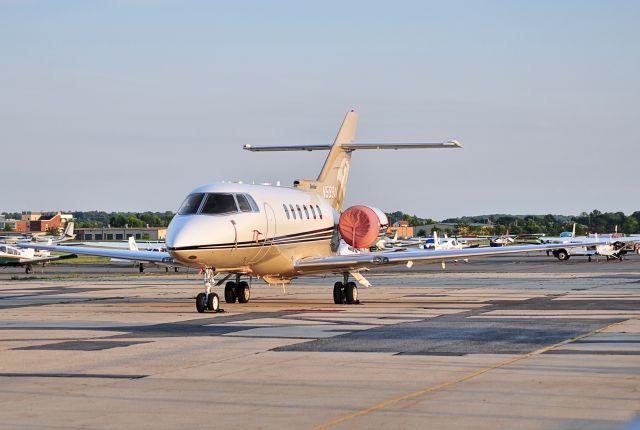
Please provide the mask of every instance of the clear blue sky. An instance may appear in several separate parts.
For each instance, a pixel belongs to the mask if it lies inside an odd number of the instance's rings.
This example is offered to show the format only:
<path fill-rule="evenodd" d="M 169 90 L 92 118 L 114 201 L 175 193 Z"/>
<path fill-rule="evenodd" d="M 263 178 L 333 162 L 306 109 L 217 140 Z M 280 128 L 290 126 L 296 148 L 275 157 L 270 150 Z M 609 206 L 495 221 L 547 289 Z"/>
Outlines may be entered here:
<path fill-rule="evenodd" d="M 347 199 L 349 204 L 364 204 L 436 218 L 485 213 L 576 213 L 589 209 L 639 211 L 638 168 L 640 161 L 640 1 L 616 1 L 318 2 L 62 1 L 0 1 L 0 157 L 3 181 L 0 210 L 175 210 L 186 194 L 199 184 L 221 180 L 291 181 L 316 176 L 322 164 L 323 153 L 255 154 L 240 150 L 243 144 L 330 143 L 345 112 L 353 107 L 360 112 L 359 141 L 435 141 L 458 138 L 466 149 L 355 153 Z"/>

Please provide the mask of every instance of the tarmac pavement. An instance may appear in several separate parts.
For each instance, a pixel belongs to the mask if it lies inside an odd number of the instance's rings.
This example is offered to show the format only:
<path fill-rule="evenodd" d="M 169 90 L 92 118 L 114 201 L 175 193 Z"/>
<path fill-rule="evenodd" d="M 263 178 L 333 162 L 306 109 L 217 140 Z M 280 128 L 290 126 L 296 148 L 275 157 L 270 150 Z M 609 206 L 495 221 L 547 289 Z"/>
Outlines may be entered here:
<path fill-rule="evenodd" d="M 333 428 L 617 429 L 640 413 L 640 256 L 620 262 L 589 262 L 577 258 L 564 263 L 543 255 L 477 259 L 467 264 L 433 265 L 366 274 L 375 287 L 360 290 L 360 305 L 334 305 L 331 297 L 332 277 L 303 278 L 285 288 L 254 282 L 250 304 L 222 304 L 225 312 L 197 314 L 193 299 L 202 287 L 196 273 L 164 273 L 164 269 L 150 269 L 141 277 L 130 266 L 72 265 L 49 266 L 29 277 L 19 269 L 0 271 L 0 429 L 55 428 L 75 429 L 170 428 L 316 429 Z"/>

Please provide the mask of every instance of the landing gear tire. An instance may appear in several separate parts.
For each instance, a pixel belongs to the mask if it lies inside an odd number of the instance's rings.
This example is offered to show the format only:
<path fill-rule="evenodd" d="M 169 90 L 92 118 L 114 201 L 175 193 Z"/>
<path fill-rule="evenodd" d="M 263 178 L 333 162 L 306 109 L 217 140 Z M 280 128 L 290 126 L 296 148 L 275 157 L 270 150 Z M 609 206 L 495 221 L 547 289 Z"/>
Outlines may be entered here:
<path fill-rule="evenodd" d="M 333 295 L 334 303 L 337 304 L 343 304 L 344 302 L 344 286 L 342 282 L 337 282 L 334 284 Z"/>
<path fill-rule="evenodd" d="M 592 256 L 588 256 L 588 261 L 591 262 L 592 262 Z"/>
<path fill-rule="evenodd" d="M 237 297 L 236 292 L 236 286 L 235 282 L 230 281 L 226 283 L 225 288 L 224 295 L 226 304 L 227 303 L 235 303 Z"/>
<path fill-rule="evenodd" d="M 353 282 L 348 282 L 345 287 L 345 300 L 347 304 L 353 304 L 357 302 L 358 298 L 358 292 L 356 284 Z"/>
<path fill-rule="evenodd" d="M 556 252 L 556 257 L 561 261 L 565 261 L 569 259 L 570 257 L 567 251 L 563 249 L 561 249 Z"/>
<path fill-rule="evenodd" d="M 28 265 L 25 268 L 25 273 L 27 274 L 31 274 L 33 269 L 32 270 L 32 266 Z"/>
<path fill-rule="evenodd" d="M 140 263 L 139 266 L 139 273 L 144 273 L 144 267 L 143 263 Z"/>
<path fill-rule="evenodd" d="M 250 299 L 250 289 L 249 284 L 245 281 L 241 281 L 237 284 L 236 288 L 236 292 L 237 298 L 239 303 L 248 303 Z"/>
<path fill-rule="evenodd" d="M 215 293 L 210 293 L 207 299 L 207 309 L 212 312 L 218 312 L 220 304 L 219 296 Z"/>
<path fill-rule="evenodd" d="M 207 297 L 205 293 L 199 293 L 196 298 L 196 308 L 199 313 L 203 313 L 206 311 L 207 307 Z"/>

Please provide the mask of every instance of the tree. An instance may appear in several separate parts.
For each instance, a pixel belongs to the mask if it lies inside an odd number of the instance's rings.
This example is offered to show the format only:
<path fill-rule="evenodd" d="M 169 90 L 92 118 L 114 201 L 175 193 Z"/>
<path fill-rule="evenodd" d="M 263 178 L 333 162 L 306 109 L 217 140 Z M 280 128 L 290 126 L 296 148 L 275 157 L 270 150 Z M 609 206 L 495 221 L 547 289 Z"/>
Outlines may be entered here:
<path fill-rule="evenodd" d="M 60 228 L 54 227 L 47 227 L 46 232 L 47 235 L 56 236 L 60 234 L 59 229 Z"/>
<path fill-rule="evenodd" d="M 9 223 L 5 223 L 3 229 L 3 231 L 9 232 L 14 230 L 13 229 L 12 227 Z"/>
<path fill-rule="evenodd" d="M 426 235 L 427 235 L 425 230 L 424 229 L 420 229 L 417 233 L 417 236 L 420 237 L 426 237 Z"/>

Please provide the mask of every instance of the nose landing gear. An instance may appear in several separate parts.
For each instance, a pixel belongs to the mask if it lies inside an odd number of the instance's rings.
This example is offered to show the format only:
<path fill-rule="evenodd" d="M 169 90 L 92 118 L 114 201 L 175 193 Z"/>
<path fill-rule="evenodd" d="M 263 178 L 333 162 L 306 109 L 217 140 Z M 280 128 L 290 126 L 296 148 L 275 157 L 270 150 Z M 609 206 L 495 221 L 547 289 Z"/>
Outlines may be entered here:
<path fill-rule="evenodd" d="M 219 310 L 220 301 L 218 295 L 211 291 L 214 285 L 214 280 L 215 272 L 210 268 L 203 269 L 205 292 L 198 294 L 196 298 L 196 308 L 199 313 L 202 313 L 206 311 L 213 312 L 218 312 Z"/>

